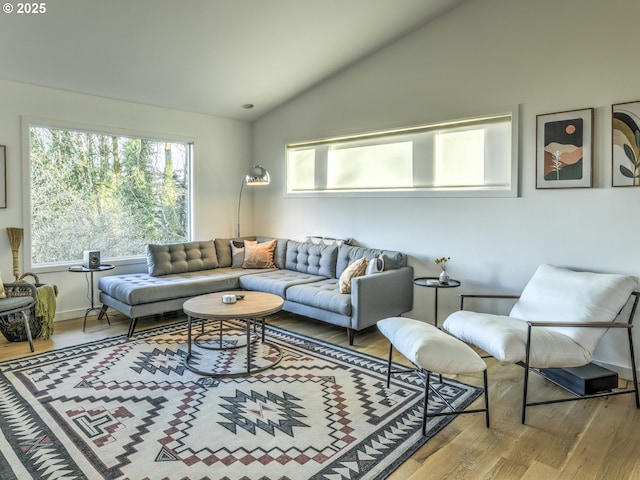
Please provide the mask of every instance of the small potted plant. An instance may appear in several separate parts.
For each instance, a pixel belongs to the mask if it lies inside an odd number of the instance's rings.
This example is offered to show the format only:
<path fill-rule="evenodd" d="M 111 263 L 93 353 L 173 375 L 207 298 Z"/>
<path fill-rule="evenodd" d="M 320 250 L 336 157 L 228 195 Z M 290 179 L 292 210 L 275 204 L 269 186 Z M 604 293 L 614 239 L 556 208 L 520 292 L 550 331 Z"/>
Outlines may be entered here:
<path fill-rule="evenodd" d="M 442 257 L 434 259 L 434 263 L 441 268 L 441 272 L 439 278 L 440 283 L 444 284 L 448 284 L 450 277 L 447 272 L 447 264 L 451 257 Z"/>

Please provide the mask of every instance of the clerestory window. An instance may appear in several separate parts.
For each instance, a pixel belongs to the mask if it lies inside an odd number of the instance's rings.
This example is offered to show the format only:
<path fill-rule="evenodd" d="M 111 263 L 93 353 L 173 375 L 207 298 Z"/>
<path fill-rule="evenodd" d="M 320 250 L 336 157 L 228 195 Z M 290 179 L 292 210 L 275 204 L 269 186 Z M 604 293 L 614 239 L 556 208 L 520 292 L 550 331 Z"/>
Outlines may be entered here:
<path fill-rule="evenodd" d="M 374 196 L 397 195 L 438 196 L 517 196 L 517 115 L 514 109 L 504 113 L 398 129 L 345 136 L 313 141 L 291 143 L 286 146 L 286 195 L 301 195 L 361 195 Z"/>

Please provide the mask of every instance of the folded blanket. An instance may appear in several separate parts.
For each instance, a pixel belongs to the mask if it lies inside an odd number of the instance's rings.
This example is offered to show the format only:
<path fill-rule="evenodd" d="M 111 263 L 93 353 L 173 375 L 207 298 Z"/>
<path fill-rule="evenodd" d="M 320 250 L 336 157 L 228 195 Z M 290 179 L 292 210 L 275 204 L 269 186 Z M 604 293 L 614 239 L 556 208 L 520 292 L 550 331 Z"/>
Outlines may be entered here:
<path fill-rule="evenodd" d="M 37 287 L 37 293 L 35 307 L 35 317 L 42 317 L 42 326 L 40 338 L 48 340 L 54 332 L 54 319 L 56 311 L 56 301 L 57 289 L 55 285 L 47 284 Z"/>

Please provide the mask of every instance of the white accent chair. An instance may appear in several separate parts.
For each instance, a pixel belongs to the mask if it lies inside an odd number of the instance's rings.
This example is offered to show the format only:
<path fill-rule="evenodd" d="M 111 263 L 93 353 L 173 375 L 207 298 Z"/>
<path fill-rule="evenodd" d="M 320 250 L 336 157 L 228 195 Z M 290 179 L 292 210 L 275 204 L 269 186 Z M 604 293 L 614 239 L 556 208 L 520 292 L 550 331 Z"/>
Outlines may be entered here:
<path fill-rule="evenodd" d="M 462 341 L 475 345 L 501 362 L 514 363 L 524 366 L 522 409 L 522 424 L 526 422 L 526 407 L 594 397 L 631 393 L 635 393 L 636 407 L 640 408 L 636 367 L 631 330 L 640 292 L 634 291 L 638 283 L 635 277 L 623 275 L 574 271 L 550 265 L 540 265 L 520 296 L 490 295 L 461 295 L 461 310 L 453 313 L 444 321 L 443 328 Z M 527 402 L 528 376 L 530 369 L 579 367 L 591 362 L 594 350 L 609 328 L 625 328 L 628 333 L 630 360 L 634 388 L 541 402 Z M 508 316 L 473 312 L 463 310 L 465 297 L 502 298 L 519 298 Z M 627 321 L 614 322 L 628 303 L 630 311 Z"/>

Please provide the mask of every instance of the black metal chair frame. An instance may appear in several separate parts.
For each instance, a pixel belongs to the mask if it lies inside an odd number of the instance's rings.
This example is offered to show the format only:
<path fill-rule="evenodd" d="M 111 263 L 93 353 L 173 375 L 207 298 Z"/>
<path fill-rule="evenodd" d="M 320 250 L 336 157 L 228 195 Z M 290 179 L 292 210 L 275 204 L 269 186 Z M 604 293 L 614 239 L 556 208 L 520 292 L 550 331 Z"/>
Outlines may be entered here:
<path fill-rule="evenodd" d="M 489 403 L 488 392 L 488 383 L 487 370 L 483 370 L 483 379 L 485 407 L 480 409 L 457 410 L 436 389 L 431 386 L 431 377 L 434 373 L 427 370 L 411 362 L 414 368 L 410 368 L 398 370 L 393 370 L 392 355 L 394 346 L 390 342 L 387 375 L 387 388 L 390 388 L 391 375 L 397 373 L 417 373 L 424 378 L 425 383 L 424 394 L 424 400 L 422 426 L 422 435 L 426 435 L 427 422 L 429 417 L 434 417 L 475 413 L 485 413 L 485 424 L 488 429 L 490 426 Z M 443 401 L 450 411 L 441 412 L 428 415 L 429 389 Z M 445 383 L 441 374 L 437 373 L 439 376 L 439 383 Z"/>
<path fill-rule="evenodd" d="M 2 310 L 2 303 L 0 299 L 0 322 L 11 322 L 14 316 L 18 314 L 22 316 L 27 337 L 31 352 L 34 352 L 34 346 L 29 323 L 30 313 L 35 304 L 37 292 L 35 285 L 28 283 L 5 283 L 4 286 L 7 297 L 31 296 L 32 300 L 29 304 L 7 310 Z"/>
<path fill-rule="evenodd" d="M 633 297 L 630 314 L 626 322 L 590 322 L 586 323 L 576 322 L 553 322 L 527 321 L 527 336 L 525 361 L 516 363 L 524 368 L 523 395 L 522 400 L 521 423 L 525 424 L 527 407 L 605 397 L 627 394 L 635 394 L 636 408 L 640 408 L 640 399 L 634 349 L 632 335 L 633 321 L 640 297 L 640 292 L 635 291 L 630 295 Z M 529 371 L 540 374 L 538 369 L 530 366 L 531 338 L 532 329 L 536 327 L 561 327 L 621 329 L 626 329 L 628 334 L 629 352 L 633 383 L 633 388 L 618 389 L 611 391 L 592 394 L 575 395 L 571 397 L 552 400 L 529 402 L 527 400 L 529 376 Z M 465 297 L 474 298 L 503 298 L 518 299 L 519 295 L 461 294 L 460 309 L 463 310 Z M 624 309 L 626 305 L 620 310 L 619 315 Z"/>

